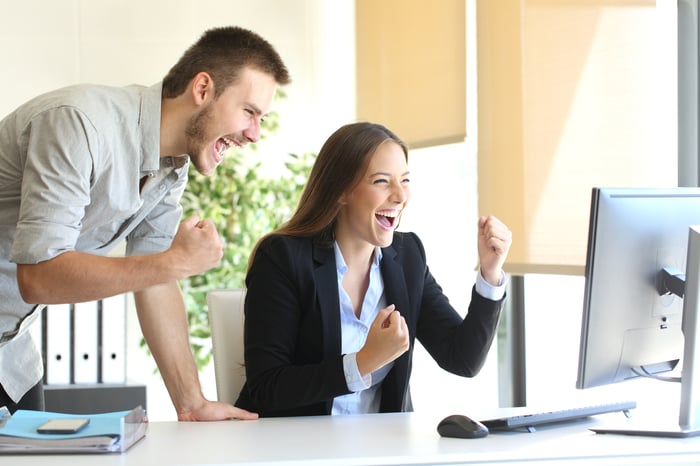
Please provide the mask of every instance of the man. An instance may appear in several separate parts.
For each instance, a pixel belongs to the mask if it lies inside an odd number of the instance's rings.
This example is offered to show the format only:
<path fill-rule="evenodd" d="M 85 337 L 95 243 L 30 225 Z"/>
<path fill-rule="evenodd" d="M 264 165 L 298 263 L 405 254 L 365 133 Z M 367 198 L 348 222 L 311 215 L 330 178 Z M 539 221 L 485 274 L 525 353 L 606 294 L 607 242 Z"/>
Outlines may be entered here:
<path fill-rule="evenodd" d="M 177 280 L 202 273 L 219 263 L 223 253 L 223 244 L 212 222 L 193 216 L 180 223 L 182 211 L 179 201 L 186 185 L 189 162 L 205 176 L 214 173 L 226 150 L 259 140 L 261 121 L 269 111 L 278 86 L 290 83 L 289 73 L 275 49 L 255 33 L 235 26 L 209 30 L 185 52 L 161 83 L 149 87 L 133 86 L 122 88 L 88 85 L 79 85 L 53 91 L 28 102 L 0 121 L 0 312 L 0 404 L 15 409 L 43 409 L 42 365 L 40 356 L 27 330 L 43 305 L 89 301 L 133 291 L 142 331 L 161 373 L 180 420 L 250 419 L 258 416 L 227 404 L 205 400 L 201 392 L 196 365 L 190 350 L 185 306 Z M 126 257 L 106 257 L 107 252 L 126 239 Z"/>

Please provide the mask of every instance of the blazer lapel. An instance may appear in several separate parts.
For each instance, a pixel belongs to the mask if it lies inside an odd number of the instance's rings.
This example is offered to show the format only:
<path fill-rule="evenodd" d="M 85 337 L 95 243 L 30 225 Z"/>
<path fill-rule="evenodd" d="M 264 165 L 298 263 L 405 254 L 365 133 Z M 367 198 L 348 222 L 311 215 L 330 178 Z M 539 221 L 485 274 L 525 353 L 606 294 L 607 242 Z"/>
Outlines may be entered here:
<path fill-rule="evenodd" d="M 323 334 L 323 346 L 325 355 L 340 355 L 341 347 L 340 312 L 337 279 L 337 271 L 333 247 L 323 247 L 313 243 L 314 270 L 314 280 L 321 317 L 321 323 Z"/>
<path fill-rule="evenodd" d="M 413 316 L 417 310 L 417 305 L 411 306 L 410 290 L 407 288 L 404 270 L 398 260 L 397 252 L 392 245 L 383 249 L 383 257 L 381 265 L 385 289 L 386 305 L 393 304 L 405 319 L 409 329 L 411 346 L 408 351 L 394 361 L 394 367 L 384 382 L 381 409 L 389 412 L 407 410 L 412 410 L 408 389 L 408 380 L 410 372 L 410 363 L 413 343 L 415 338 L 417 317 Z"/>
<path fill-rule="evenodd" d="M 412 322 L 416 320 L 408 318 L 414 312 L 412 308 L 403 269 L 398 262 L 397 253 L 393 246 L 382 249 L 383 257 L 381 266 L 385 289 L 386 305 L 395 304 L 396 309 L 405 317 L 407 322 Z"/>

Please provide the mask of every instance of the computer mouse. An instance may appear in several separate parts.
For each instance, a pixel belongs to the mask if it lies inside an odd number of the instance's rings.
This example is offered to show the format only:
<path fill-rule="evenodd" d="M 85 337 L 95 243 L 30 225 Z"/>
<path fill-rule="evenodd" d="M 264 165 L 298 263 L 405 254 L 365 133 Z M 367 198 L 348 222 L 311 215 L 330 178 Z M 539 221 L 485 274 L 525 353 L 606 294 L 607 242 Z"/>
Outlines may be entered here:
<path fill-rule="evenodd" d="M 472 419 L 467 416 L 458 414 L 454 414 L 446 417 L 438 423 L 437 430 L 442 437 L 463 438 L 481 438 L 489 434 L 489 430 L 485 425 L 478 421 Z"/>

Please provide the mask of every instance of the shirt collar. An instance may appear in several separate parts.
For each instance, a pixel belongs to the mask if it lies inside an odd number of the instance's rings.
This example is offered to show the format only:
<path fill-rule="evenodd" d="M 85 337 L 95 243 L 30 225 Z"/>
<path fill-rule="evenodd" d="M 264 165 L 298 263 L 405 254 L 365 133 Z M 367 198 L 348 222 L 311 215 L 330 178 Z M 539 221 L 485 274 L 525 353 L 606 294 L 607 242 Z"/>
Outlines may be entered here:
<path fill-rule="evenodd" d="M 145 174 L 155 172 L 163 168 L 170 168 L 179 169 L 184 167 L 190 159 L 188 155 L 160 157 L 160 128 L 162 97 L 162 81 L 142 90 L 139 119 L 139 123 L 141 134 L 141 172 Z"/>
<path fill-rule="evenodd" d="M 138 122 L 141 135 L 141 171 L 146 172 L 157 171 L 160 167 L 160 131 L 161 109 L 162 81 L 144 89 L 141 92 L 140 112 Z"/>
<path fill-rule="evenodd" d="M 347 271 L 347 265 L 337 242 L 338 241 L 334 241 L 334 250 L 336 265 L 337 270 L 340 275 L 344 275 Z M 381 262 L 383 255 L 382 251 L 380 247 L 375 247 L 375 251 L 373 255 L 372 267 L 378 267 Z"/>

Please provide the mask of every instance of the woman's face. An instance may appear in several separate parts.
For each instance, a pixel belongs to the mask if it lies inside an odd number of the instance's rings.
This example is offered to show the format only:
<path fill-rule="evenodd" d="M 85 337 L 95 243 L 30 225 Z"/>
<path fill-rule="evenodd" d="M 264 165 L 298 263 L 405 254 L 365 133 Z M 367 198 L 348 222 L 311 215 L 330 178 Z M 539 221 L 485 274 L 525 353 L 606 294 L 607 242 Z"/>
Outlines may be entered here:
<path fill-rule="evenodd" d="M 336 239 L 345 238 L 364 241 L 374 246 L 386 247 L 392 243 L 394 230 L 398 224 L 401 215 L 410 198 L 409 175 L 406 157 L 401 147 L 393 141 L 387 140 L 378 146 L 375 152 L 371 157 L 369 165 L 359 184 L 340 198 L 341 208 L 336 229 Z"/>

